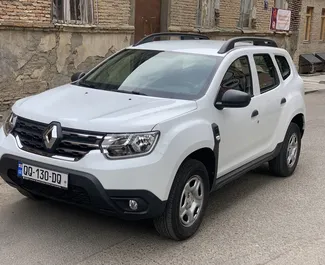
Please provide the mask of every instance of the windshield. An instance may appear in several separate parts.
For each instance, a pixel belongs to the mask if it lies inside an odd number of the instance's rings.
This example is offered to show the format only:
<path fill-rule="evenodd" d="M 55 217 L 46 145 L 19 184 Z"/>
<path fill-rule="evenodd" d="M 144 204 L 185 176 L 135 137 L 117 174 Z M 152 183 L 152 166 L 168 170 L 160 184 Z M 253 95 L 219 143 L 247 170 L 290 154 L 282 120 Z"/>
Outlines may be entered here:
<path fill-rule="evenodd" d="M 88 75 L 79 81 L 78 85 L 90 87 L 96 89 L 144 95 L 158 97 L 184 99 L 188 99 L 192 100 L 201 97 L 205 92 L 212 79 L 214 73 L 221 60 L 219 57 L 184 53 L 147 50 L 127 49 L 112 57 Z"/>

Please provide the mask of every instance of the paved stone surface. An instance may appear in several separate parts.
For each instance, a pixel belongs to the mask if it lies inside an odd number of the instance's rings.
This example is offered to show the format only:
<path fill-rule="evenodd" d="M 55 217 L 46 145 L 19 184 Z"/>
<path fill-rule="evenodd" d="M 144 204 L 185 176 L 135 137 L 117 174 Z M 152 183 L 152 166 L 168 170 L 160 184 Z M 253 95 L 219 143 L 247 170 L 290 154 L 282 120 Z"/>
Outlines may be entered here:
<path fill-rule="evenodd" d="M 309 93 L 314 92 L 320 90 L 325 90 L 325 75 L 312 75 L 308 76 L 302 76 L 302 77 L 304 81 L 306 93 Z"/>
<path fill-rule="evenodd" d="M 325 181 L 324 177 L 325 143 L 323 137 L 325 133 L 325 91 L 306 95 L 308 107 L 308 116 L 307 131 L 304 137 L 300 163 L 294 176 L 286 179 L 274 178 L 263 168 L 248 174 L 225 187 L 211 196 L 207 214 L 201 228 L 196 236 L 185 242 L 176 242 L 160 239 L 149 222 L 128 222 L 106 217 L 76 208 L 48 201 L 36 202 L 24 198 L 13 189 L 0 181 L 0 260 L 2 265 L 30 265 L 114 264 L 218 264 L 235 265 L 256 264 L 281 265 L 285 264 L 304 265 L 325 264 Z"/>

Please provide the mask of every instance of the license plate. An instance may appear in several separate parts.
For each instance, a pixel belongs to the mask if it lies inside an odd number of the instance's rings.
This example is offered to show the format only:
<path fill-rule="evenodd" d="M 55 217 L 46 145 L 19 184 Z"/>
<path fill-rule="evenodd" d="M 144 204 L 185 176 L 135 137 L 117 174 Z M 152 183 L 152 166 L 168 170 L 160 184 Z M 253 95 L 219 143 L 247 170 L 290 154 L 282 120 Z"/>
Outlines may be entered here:
<path fill-rule="evenodd" d="M 45 169 L 19 162 L 18 165 L 18 174 L 17 172 L 18 177 L 22 177 L 24 179 L 30 180 L 49 185 L 61 188 L 67 188 L 68 186 L 68 174 L 63 173 L 49 170 Z"/>

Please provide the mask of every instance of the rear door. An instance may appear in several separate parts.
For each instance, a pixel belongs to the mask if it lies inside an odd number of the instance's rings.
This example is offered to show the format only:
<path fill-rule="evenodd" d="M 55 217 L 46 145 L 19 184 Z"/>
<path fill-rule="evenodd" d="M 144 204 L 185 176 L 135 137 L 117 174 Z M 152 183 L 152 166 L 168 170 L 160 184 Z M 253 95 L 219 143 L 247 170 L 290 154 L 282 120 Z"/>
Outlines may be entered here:
<path fill-rule="evenodd" d="M 256 145 L 259 146 L 258 154 L 263 155 L 274 150 L 276 146 L 276 134 L 280 119 L 282 109 L 286 102 L 285 91 L 283 88 L 284 85 L 282 77 L 278 70 L 277 62 L 273 54 L 265 53 L 254 53 L 253 56 L 254 66 L 253 75 L 255 80 L 254 84 L 256 85 L 256 97 L 259 120 L 259 133 L 256 137 Z"/>

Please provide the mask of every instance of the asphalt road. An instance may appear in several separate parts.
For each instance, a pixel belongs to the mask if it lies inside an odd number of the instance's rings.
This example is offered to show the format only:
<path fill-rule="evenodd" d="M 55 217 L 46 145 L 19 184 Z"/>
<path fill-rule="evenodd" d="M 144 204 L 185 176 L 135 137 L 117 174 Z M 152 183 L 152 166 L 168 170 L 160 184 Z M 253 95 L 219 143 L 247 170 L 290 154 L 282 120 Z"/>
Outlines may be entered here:
<path fill-rule="evenodd" d="M 24 198 L 13 189 L 0 182 L 0 265 L 79 264 L 196 264 L 232 265 L 257 264 L 296 264 L 325 264 L 325 151 L 325 91 L 305 95 L 308 106 L 308 117 L 307 130 L 303 140 L 303 148 L 299 165 L 294 176 L 286 179 L 274 178 L 263 168 L 246 175 L 212 195 L 205 219 L 197 235 L 188 241 L 180 243 L 162 239 L 158 236 L 149 222 L 128 222 L 106 217 L 73 207 L 48 201 L 42 202 L 35 202 Z"/>

